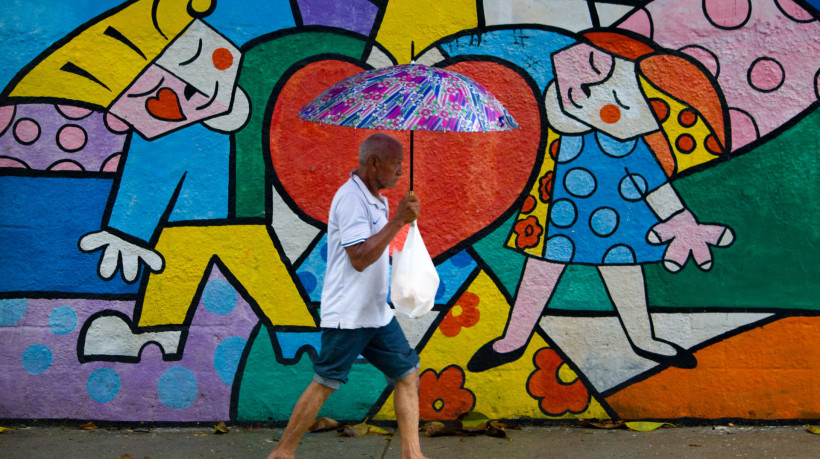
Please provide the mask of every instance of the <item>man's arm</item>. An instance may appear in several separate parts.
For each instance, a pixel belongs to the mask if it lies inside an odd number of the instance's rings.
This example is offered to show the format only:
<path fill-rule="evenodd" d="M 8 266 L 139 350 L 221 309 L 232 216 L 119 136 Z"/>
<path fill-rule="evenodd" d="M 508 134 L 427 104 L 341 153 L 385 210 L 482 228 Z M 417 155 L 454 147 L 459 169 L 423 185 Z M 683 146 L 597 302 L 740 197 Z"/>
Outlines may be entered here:
<path fill-rule="evenodd" d="M 380 258 L 390 243 L 404 225 L 413 222 L 418 218 L 419 212 L 419 201 L 417 196 L 408 194 L 402 200 L 399 204 L 397 212 L 379 232 L 360 243 L 345 248 L 353 266 L 357 271 L 361 272 Z"/>

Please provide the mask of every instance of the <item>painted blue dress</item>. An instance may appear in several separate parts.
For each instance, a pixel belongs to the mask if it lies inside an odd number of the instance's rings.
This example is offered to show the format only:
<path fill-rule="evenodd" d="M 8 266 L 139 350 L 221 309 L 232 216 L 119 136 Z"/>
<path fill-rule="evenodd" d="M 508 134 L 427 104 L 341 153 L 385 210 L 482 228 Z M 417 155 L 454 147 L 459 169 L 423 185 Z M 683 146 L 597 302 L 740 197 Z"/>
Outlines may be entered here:
<path fill-rule="evenodd" d="M 520 250 L 531 256 L 555 262 L 597 265 L 619 265 L 647 263 L 661 261 L 666 245 L 650 245 L 646 238 L 648 232 L 659 220 L 644 201 L 646 194 L 669 181 L 657 159 L 641 137 L 623 142 L 598 131 L 580 136 L 562 136 L 555 163 L 547 217 L 527 217 L 526 209 L 519 213 L 515 221 L 522 222 L 529 219 L 528 224 L 536 228 L 535 233 L 540 244 L 528 242 L 529 250 L 515 243 L 517 237 L 521 240 L 523 234 L 516 234 L 516 228 L 520 231 L 522 226 L 514 226 L 510 247 Z M 543 199 L 543 195 L 534 192 L 533 199 Z M 531 250 L 537 245 L 541 247 L 540 253 Z"/>

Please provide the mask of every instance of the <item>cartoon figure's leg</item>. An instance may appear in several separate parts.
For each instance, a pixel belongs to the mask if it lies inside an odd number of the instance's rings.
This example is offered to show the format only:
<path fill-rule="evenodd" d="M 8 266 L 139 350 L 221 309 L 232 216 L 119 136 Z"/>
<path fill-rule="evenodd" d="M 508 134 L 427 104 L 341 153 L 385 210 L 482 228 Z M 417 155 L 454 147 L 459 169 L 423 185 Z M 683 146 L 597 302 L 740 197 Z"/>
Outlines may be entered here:
<path fill-rule="evenodd" d="M 648 310 L 644 277 L 642 267 L 638 265 L 628 265 L 624 266 L 599 266 L 599 271 L 633 350 L 640 356 L 654 361 L 684 368 L 693 368 L 696 364 L 696 360 L 692 354 L 678 345 L 655 337 L 652 323 Z"/>
<path fill-rule="evenodd" d="M 264 225 L 228 225 L 207 227 L 172 227 L 164 229 L 156 248 L 165 257 L 166 265 L 162 273 L 149 275 L 144 295 L 135 312 L 136 327 L 125 316 L 107 314 L 95 318 L 86 328 L 89 332 L 80 339 L 85 341 L 80 357 L 86 360 L 100 359 L 109 360 L 138 361 L 141 348 L 150 341 L 161 346 L 165 360 L 180 359 L 183 349 L 179 346 L 186 326 L 192 319 L 196 304 L 196 293 L 214 257 L 218 257 L 227 269 L 226 275 L 236 277 L 235 288 L 248 292 L 246 297 L 266 325 L 278 325 L 316 327 L 315 322 Z M 127 343 L 127 346 L 111 346 L 119 342 Z M 99 342 L 99 346 L 88 346 Z"/>
<path fill-rule="evenodd" d="M 539 319 L 550 299 L 566 265 L 538 259 L 528 258 L 518 290 L 515 301 L 511 309 L 508 323 L 503 336 L 484 345 L 474 354 L 467 366 L 468 370 L 474 372 L 484 371 L 516 360 L 523 354 Z"/>

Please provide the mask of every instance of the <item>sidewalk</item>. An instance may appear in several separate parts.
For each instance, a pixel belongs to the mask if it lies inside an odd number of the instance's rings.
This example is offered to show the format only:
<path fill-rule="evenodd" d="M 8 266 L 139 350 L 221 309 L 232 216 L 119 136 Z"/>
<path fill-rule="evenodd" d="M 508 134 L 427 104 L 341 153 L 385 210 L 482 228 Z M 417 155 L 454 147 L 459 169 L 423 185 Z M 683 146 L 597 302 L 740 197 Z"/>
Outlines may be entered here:
<path fill-rule="evenodd" d="M 640 458 L 644 457 L 689 458 L 720 458 L 739 457 L 762 458 L 820 458 L 820 436 L 807 432 L 804 426 L 785 426 L 703 426 L 659 429 L 651 432 L 635 432 L 627 430 L 606 430 L 575 426 L 523 427 L 519 430 L 508 430 L 508 439 L 484 436 L 462 437 L 421 437 L 422 450 L 430 459 L 491 458 Z M 124 453 L 135 459 L 192 458 L 265 458 L 275 445 L 282 429 L 266 428 L 230 427 L 230 433 L 216 435 L 211 427 L 101 428 L 84 431 L 77 426 L 49 427 L 0 424 L 14 429 L 0 433 L 0 458 L 120 458 Z M 399 438 L 371 434 L 356 438 L 346 438 L 333 431 L 305 435 L 296 457 L 308 459 L 382 458 L 397 459 L 401 458 Z"/>

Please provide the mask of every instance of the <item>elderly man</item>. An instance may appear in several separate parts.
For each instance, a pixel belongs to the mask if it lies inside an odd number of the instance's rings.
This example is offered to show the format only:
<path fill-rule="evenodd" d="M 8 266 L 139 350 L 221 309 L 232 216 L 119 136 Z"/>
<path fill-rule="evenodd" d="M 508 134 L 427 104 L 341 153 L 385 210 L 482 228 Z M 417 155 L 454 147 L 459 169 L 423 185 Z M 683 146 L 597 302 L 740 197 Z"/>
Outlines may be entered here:
<path fill-rule="evenodd" d="M 417 196 L 409 194 L 402 199 L 394 216 L 390 219 L 387 199 L 380 194 L 380 190 L 393 187 L 402 173 L 403 148 L 395 138 L 382 134 L 373 134 L 360 145 L 358 169 L 352 172 L 348 181 L 337 191 L 331 206 L 328 223 L 328 263 L 321 300 L 322 345 L 319 357 L 314 363 L 315 374 L 314 379 L 299 399 L 281 439 L 269 458 L 293 457 L 300 440 L 329 396 L 345 381 L 353 363 L 360 354 L 385 374 L 388 380 L 395 385 L 395 408 L 401 440 L 403 458 L 422 458 L 418 433 L 418 379 L 419 357 L 409 345 L 392 311 L 386 302 L 389 282 L 389 262 L 388 245 L 404 225 L 413 222 L 418 217 L 420 205 Z"/>

